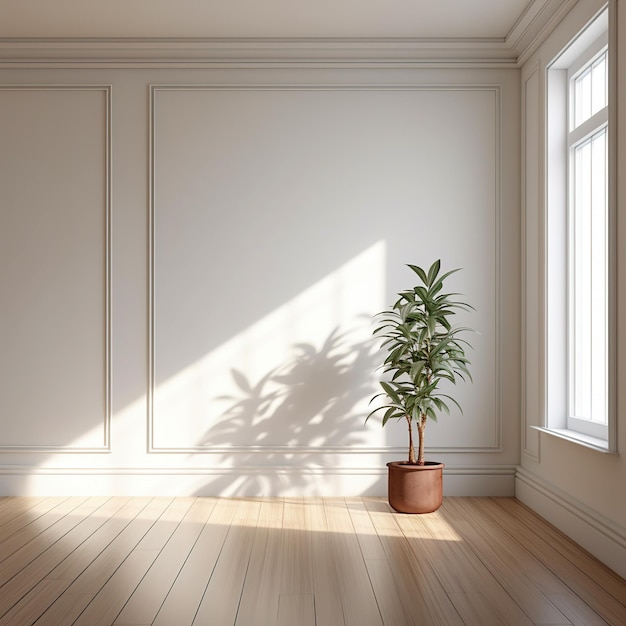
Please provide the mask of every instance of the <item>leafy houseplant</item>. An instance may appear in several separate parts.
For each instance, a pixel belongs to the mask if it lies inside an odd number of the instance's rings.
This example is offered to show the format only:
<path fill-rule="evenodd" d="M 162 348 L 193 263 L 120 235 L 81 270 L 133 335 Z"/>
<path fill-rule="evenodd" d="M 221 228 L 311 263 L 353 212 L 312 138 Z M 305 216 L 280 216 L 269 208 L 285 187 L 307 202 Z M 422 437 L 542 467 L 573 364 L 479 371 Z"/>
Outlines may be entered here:
<path fill-rule="evenodd" d="M 424 435 L 428 419 L 436 420 L 439 412 L 449 413 L 448 402 L 452 402 L 461 410 L 459 403 L 439 387 L 443 380 L 455 384 L 460 380 L 471 379 L 465 350 L 469 345 L 462 337 L 470 328 L 453 325 L 450 318 L 458 311 L 468 311 L 474 307 L 457 299 L 458 294 L 443 292 L 444 281 L 458 269 L 440 275 L 441 264 L 437 259 L 427 271 L 415 265 L 408 265 L 419 278 L 419 284 L 410 290 L 398 293 L 399 298 L 391 308 L 378 314 L 380 322 L 373 334 L 383 339 L 382 346 L 387 352 L 382 371 L 391 375 L 389 379 L 380 382 L 383 391 L 373 398 L 385 397 L 385 402 L 370 413 L 366 420 L 379 411 L 384 411 L 382 421 L 383 427 L 391 419 L 406 420 L 409 438 L 408 461 L 394 463 L 400 465 L 420 467 L 438 466 L 442 472 L 443 464 L 424 462 Z M 413 436 L 415 424 L 418 435 L 418 451 L 416 457 Z M 439 500 L 436 509 L 441 503 L 440 495 L 433 498 Z M 391 500 L 391 486 L 390 482 L 390 503 L 397 508 Z M 432 499 L 428 507 L 435 506 Z"/>

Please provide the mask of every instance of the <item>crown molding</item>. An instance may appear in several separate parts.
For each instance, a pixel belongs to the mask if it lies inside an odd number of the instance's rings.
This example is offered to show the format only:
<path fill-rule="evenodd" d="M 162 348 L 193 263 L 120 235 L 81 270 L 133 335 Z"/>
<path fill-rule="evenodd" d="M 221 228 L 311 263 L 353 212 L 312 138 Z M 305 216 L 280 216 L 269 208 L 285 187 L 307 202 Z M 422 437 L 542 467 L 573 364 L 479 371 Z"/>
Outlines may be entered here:
<path fill-rule="evenodd" d="M 185 67 L 228 65 L 349 65 L 383 66 L 392 65 L 479 65 L 510 66 L 516 64 L 516 58 L 503 39 L 287 39 L 259 39 L 255 38 L 231 39 L 164 38 L 152 39 L 130 39 L 124 38 L 98 39 L 12 39 L 2 38 L 0 42 L 0 66 L 7 67 L 59 66 L 70 67 L 96 66 Z"/>
<path fill-rule="evenodd" d="M 580 0 L 532 0 L 505 37 L 483 38 L 189 38 L 0 38 L 0 67 L 196 67 L 233 66 L 256 67 L 294 66 L 435 67 L 519 67 L 552 31 L 562 18 Z"/>
<path fill-rule="evenodd" d="M 578 0 L 534 0 L 527 8 L 510 31 L 506 38 L 507 45 L 516 52 L 517 62 L 520 67 L 524 63 L 549 35 L 571 9 L 577 4 Z"/>

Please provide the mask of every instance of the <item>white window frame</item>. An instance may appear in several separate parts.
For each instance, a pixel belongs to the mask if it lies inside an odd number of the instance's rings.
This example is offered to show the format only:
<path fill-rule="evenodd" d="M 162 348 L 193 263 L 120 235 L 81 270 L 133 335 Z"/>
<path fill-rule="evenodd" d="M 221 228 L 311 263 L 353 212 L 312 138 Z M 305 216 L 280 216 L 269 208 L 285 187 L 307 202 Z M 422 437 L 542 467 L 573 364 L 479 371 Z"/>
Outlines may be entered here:
<path fill-rule="evenodd" d="M 555 58 L 546 68 L 546 178 L 544 238 L 545 278 L 545 372 L 544 423 L 539 430 L 603 452 L 616 452 L 616 392 L 615 388 L 616 358 L 615 281 L 616 274 L 615 207 L 615 133 L 610 130 L 615 128 L 615 37 L 609 26 L 614 24 L 615 3 L 611 1 Z M 608 249 L 607 390 L 607 424 L 599 424 L 587 419 L 578 419 L 570 414 L 571 391 L 569 384 L 570 353 L 573 349 L 570 334 L 570 295 L 572 287 L 569 254 L 571 233 L 569 219 L 570 151 L 574 145 L 604 124 L 608 125 L 608 157 Z M 608 106 L 605 112 L 598 114 L 571 135 L 571 113 L 568 107 L 572 78 L 608 44 Z"/>
<path fill-rule="evenodd" d="M 608 54 L 608 33 L 604 33 L 568 67 L 567 81 L 568 85 L 568 109 L 569 126 L 567 134 L 568 176 L 568 316 L 568 394 L 567 429 L 578 432 L 597 439 L 608 440 L 608 407 L 604 406 L 602 410 L 603 416 L 594 415 L 591 407 L 577 416 L 575 409 L 577 392 L 582 391 L 573 382 L 576 377 L 577 363 L 577 354 L 582 351 L 587 358 L 589 350 L 585 349 L 579 351 L 576 333 L 576 314 L 577 302 L 576 279 L 574 266 L 577 260 L 573 258 L 576 247 L 576 235 L 572 215 L 575 211 L 575 204 L 579 199 L 576 195 L 577 180 L 575 175 L 577 149 L 587 145 L 600 135 L 604 135 L 605 149 L 608 143 L 608 100 L 604 107 L 577 125 L 575 121 L 575 82 L 583 70 L 592 66 L 603 56 Z M 606 386 L 608 373 L 608 356 L 605 345 L 603 380 Z M 608 389 L 605 390 L 603 401 L 607 405 Z M 587 400 L 592 405 L 591 390 L 587 388 L 590 396 Z M 604 335 L 608 334 L 608 327 L 604 327 Z M 603 164 L 606 168 L 608 153 Z M 587 374 L 592 377 L 594 368 Z M 606 318 L 606 309 L 601 317 Z M 608 319 L 601 320 L 608 325 Z M 590 325 L 594 325 L 593 321 L 589 319 Z M 608 167 L 605 175 L 608 179 Z"/>

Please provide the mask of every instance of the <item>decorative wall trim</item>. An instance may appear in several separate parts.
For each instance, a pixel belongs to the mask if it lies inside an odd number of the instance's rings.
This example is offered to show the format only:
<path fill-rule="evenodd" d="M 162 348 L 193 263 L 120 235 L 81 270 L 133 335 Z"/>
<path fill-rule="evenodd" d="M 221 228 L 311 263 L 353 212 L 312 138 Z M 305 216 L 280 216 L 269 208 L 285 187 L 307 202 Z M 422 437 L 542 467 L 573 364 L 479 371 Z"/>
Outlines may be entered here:
<path fill-rule="evenodd" d="M 111 421 L 112 415 L 111 392 L 112 344 L 111 321 L 111 260 L 112 178 L 112 169 L 111 165 L 112 153 L 112 85 L 96 85 L 82 84 L 78 85 L 64 84 L 25 84 L 23 85 L 0 85 L 0 91 L 101 91 L 105 99 L 105 147 L 105 177 L 104 220 L 105 254 L 104 265 L 105 269 L 104 284 L 105 297 L 104 302 L 104 318 L 105 322 L 103 331 L 104 337 L 104 369 L 105 375 L 104 388 L 105 398 L 102 446 L 90 447 L 10 445 L 11 446 L 0 445 L 0 453 L 109 453 L 111 449 Z"/>
<path fill-rule="evenodd" d="M 521 219 L 520 223 L 521 243 L 521 344 L 520 348 L 521 364 L 521 431 L 522 453 L 535 461 L 539 461 L 540 447 L 540 439 L 537 433 L 530 428 L 528 417 L 529 406 L 526 369 L 528 365 L 528 347 L 527 298 L 529 286 L 527 267 L 528 257 L 527 250 L 528 238 L 527 234 L 528 226 L 528 170 L 527 166 L 528 150 L 527 140 L 529 135 L 528 112 L 528 86 L 531 81 L 536 81 L 539 98 L 541 93 L 541 88 L 538 61 L 528 68 L 527 74 L 523 77 L 521 102 L 522 112 L 521 197 Z M 537 139 L 539 143 L 539 129 L 535 129 L 537 133 Z M 540 110 L 538 101 L 534 110 Z M 539 193 L 535 189 L 538 202 Z M 530 436 L 535 440 L 531 444 Z M 535 157 L 540 160 L 540 153 Z M 541 369 L 541 364 L 537 364 Z"/>
<path fill-rule="evenodd" d="M 626 529 L 599 514 L 593 509 L 534 474 L 518 466 L 516 474 L 516 485 L 515 494 L 517 498 L 550 522 L 622 576 L 626 577 Z"/>
<path fill-rule="evenodd" d="M 224 65 L 267 65 L 348 64 L 352 65 L 489 67 L 520 66 L 541 43 L 576 2 L 576 0 L 532 0 L 506 37 L 432 38 L 6 38 L 0 39 L 0 67 L 81 67 L 90 66 L 113 67 L 194 67 Z"/>
<path fill-rule="evenodd" d="M 7 495 L 48 495 L 52 493 L 59 495 L 155 495 L 243 497 L 296 495 L 300 497 L 314 497 L 384 496 L 387 491 L 387 469 L 383 464 L 370 466 L 340 467 L 305 467 L 263 466 L 190 468 L 179 467 L 165 468 L 67 468 L 20 466 L 0 466 L 0 493 Z M 447 466 L 444 470 L 444 496 L 514 496 L 515 466 Z"/>
<path fill-rule="evenodd" d="M 147 452 L 162 454 L 191 454 L 224 455 L 260 455 L 264 454 L 277 455 L 314 455 L 318 456 L 325 455 L 384 455 L 404 458 L 407 454 L 407 447 L 401 447 L 321 446 L 317 447 L 297 446 L 263 446 L 253 445 L 251 446 L 213 446 L 167 447 L 151 447 Z M 472 447 L 426 447 L 427 454 L 490 453 L 502 451 L 488 446 L 482 447 L 474 446 Z"/>
<path fill-rule="evenodd" d="M 181 38 L 171 37 L 149 38 L 0 38 L 0 67 L 42 68 L 119 67 L 150 68 L 237 66 L 299 66 L 426 67 L 520 67 L 539 46 L 578 0 L 531 0 L 506 37 L 380 38 Z"/>
<path fill-rule="evenodd" d="M 519 66 L 523 65 L 549 35 L 575 4 L 578 0 L 561 0 L 557 3 L 550 0 L 534 0 L 529 5 L 506 38 L 507 44 L 518 52 L 517 62 Z"/>
<path fill-rule="evenodd" d="M 249 474 L 259 472 L 292 475 L 306 474 L 313 475 L 323 475 L 334 474 L 347 475 L 358 474 L 387 475 L 386 466 L 336 466 L 320 467 L 247 465 L 239 467 L 212 466 L 208 467 L 161 467 L 157 468 L 125 467 L 46 467 L 23 465 L 0 465 L 0 475 L 30 476 L 35 475 L 111 475 L 122 476 L 183 475 L 220 475 Z M 444 474 L 449 475 L 496 476 L 515 476 L 519 468 L 513 465 L 445 465 Z"/>
<path fill-rule="evenodd" d="M 0 42 L 0 67 L 11 68 L 68 68 L 95 67 L 170 68 L 232 66 L 256 67 L 297 66 L 436 67 L 517 67 L 517 55 L 504 38 L 350 38 L 154 38 L 2 38 Z"/>
<path fill-rule="evenodd" d="M 495 127 L 494 158 L 496 166 L 494 196 L 495 213 L 494 222 L 495 322 L 494 336 L 495 340 L 494 358 L 495 368 L 493 445 L 428 448 L 433 453 L 460 453 L 464 452 L 481 453 L 502 453 L 501 332 L 501 233 L 502 187 L 501 152 L 502 130 L 501 85 L 470 84 L 416 85 L 378 85 L 374 84 L 356 85 L 245 84 L 235 85 L 177 84 L 152 84 L 150 88 L 149 121 L 149 160 L 148 277 L 148 325 L 147 453 L 152 454 L 173 453 L 180 454 L 267 453 L 274 452 L 311 454 L 311 448 L 265 446 L 215 448 L 204 446 L 174 447 L 158 447 L 154 442 L 155 342 L 155 244 L 154 237 L 156 137 L 157 114 L 156 105 L 158 92 L 163 91 L 411 91 L 477 91 L 492 92 L 495 100 Z M 317 454 L 355 453 L 346 448 L 321 446 L 312 450 Z M 358 448 L 356 453 L 395 453 L 399 448 Z"/>
<path fill-rule="evenodd" d="M 502 222 L 501 218 L 502 206 L 502 98 L 500 85 L 495 92 L 495 125 L 494 132 L 495 136 L 494 153 L 495 160 L 494 217 L 494 256 L 493 260 L 495 277 L 494 294 L 495 326 L 494 334 L 495 340 L 494 352 L 495 370 L 495 393 L 494 404 L 496 413 L 494 427 L 495 443 L 487 448 L 494 452 L 503 452 L 502 439 L 502 346 L 501 336 L 502 330 L 502 304 L 501 300 L 502 288 Z M 475 447 L 473 451 L 479 451 Z"/>

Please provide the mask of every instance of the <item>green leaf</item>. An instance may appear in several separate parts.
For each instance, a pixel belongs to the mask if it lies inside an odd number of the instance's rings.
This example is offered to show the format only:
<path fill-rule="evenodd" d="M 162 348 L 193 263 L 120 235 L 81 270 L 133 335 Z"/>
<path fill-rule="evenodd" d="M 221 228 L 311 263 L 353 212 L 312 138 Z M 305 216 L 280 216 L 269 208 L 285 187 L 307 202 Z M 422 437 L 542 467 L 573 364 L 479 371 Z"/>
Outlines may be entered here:
<path fill-rule="evenodd" d="M 435 334 L 435 330 L 437 321 L 435 317 L 429 317 L 427 321 L 427 324 L 428 332 L 431 337 Z"/>
<path fill-rule="evenodd" d="M 433 263 L 429 269 L 426 283 L 429 287 L 432 285 L 440 270 L 440 266 L 441 264 L 439 259 Z"/>
<path fill-rule="evenodd" d="M 437 420 L 437 416 L 432 407 L 429 407 L 426 411 L 426 415 L 431 419 L 436 422 Z"/>
<path fill-rule="evenodd" d="M 417 421 L 419 419 L 420 415 L 420 409 L 418 405 L 414 405 L 411 413 L 411 417 L 413 421 Z"/>
<path fill-rule="evenodd" d="M 446 398 L 455 404 L 461 413 L 463 413 L 462 407 L 460 405 L 453 397 L 447 394 L 441 394 L 443 395 L 441 396 Z"/>
<path fill-rule="evenodd" d="M 382 420 L 382 425 L 384 426 L 390 418 L 394 417 L 398 417 L 402 415 L 398 413 L 398 412 L 395 407 L 389 407 L 385 413 Z"/>
<path fill-rule="evenodd" d="M 421 267 L 414 265 L 409 264 L 408 267 L 412 269 L 419 277 L 421 281 L 425 284 L 426 284 L 428 280 L 425 272 Z"/>

